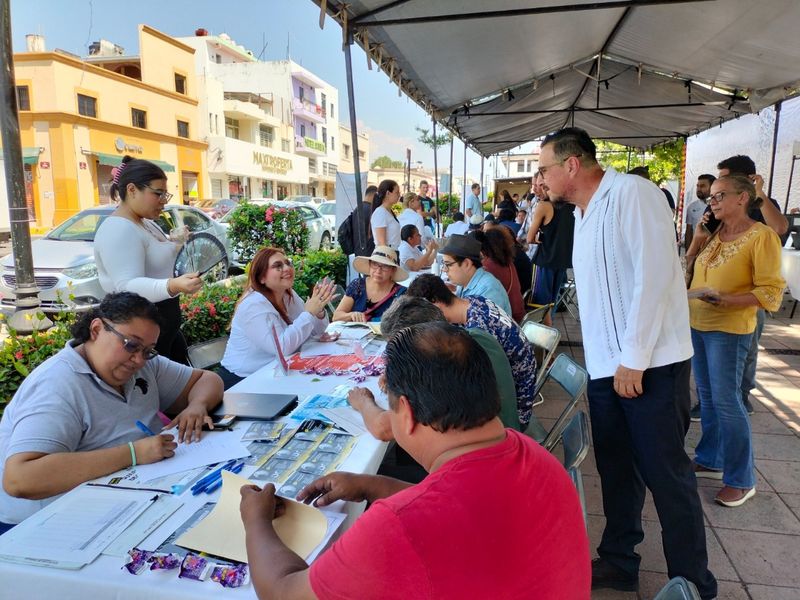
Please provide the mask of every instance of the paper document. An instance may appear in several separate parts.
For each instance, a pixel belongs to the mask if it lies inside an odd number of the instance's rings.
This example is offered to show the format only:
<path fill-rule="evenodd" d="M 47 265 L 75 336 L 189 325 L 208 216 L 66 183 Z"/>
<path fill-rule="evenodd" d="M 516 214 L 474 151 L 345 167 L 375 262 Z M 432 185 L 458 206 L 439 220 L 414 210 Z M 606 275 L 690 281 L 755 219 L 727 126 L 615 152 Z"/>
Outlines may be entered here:
<path fill-rule="evenodd" d="M 169 517 L 183 505 L 182 501 L 173 496 L 164 494 L 160 496 L 133 522 L 108 546 L 103 550 L 102 554 L 124 558 L 128 558 L 128 552 L 131 548 L 139 547 L 142 541 L 146 538 Z"/>
<path fill-rule="evenodd" d="M 244 485 L 251 485 L 250 480 L 223 470 L 223 485 L 219 501 L 213 511 L 200 523 L 177 539 L 175 544 L 240 562 L 248 562 L 245 541 L 245 532 L 239 509 L 241 497 L 240 488 Z M 305 559 L 325 540 L 328 529 L 328 523 L 324 514 L 316 508 L 284 498 L 286 509 L 284 514 L 273 521 L 274 528 L 280 539 L 293 551 Z"/>
<path fill-rule="evenodd" d="M 359 413 L 353 409 L 348 407 L 340 407 L 336 408 L 323 408 L 318 411 L 327 419 L 331 421 L 337 426 L 353 436 L 357 436 L 366 432 L 366 428 L 363 419 Z"/>
<path fill-rule="evenodd" d="M 300 354 L 301 358 L 306 358 L 320 356 L 341 356 L 353 354 L 355 341 L 353 340 L 340 340 L 333 342 L 321 342 L 312 340 L 304 343 L 301 349 Z"/>
<path fill-rule="evenodd" d="M 341 340 L 359 340 L 374 333 L 373 329 L 366 323 L 334 323 L 327 328 L 332 332 L 339 332 Z"/>
<path fill-rule="evenodd" d="M 239 436 L 233 436 L 217 432 L 203 432 L 200 442 L 194 441 L 190 443 L 178 443 L 174 456 L 155 463 L 135 466 L 135 470 L 139 481 L 146 482 L 206 465 L 212 464 L 249 456 L 246 447 L 239 442 Z M 177 440 L 177 428 L 166 432 L 172 434 Z"/>
<path fill-rule="evenodd" d="M 59 498 L 0 537 L 0 560 L 61 568 L 78 568 L 91 562 L 159 497 L 153 493 L 136 490 L 123 490 L 98 487 L 81 486 Z"/>

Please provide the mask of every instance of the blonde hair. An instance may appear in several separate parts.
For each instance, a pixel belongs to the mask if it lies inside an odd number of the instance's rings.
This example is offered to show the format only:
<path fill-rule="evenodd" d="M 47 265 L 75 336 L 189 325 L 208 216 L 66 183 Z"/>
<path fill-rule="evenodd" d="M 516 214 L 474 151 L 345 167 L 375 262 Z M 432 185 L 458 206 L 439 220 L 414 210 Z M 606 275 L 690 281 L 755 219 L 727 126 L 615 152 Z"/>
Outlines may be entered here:
<path fill-rule="evenodd" d="M 414 192 L 406 192 L 402 197 L 402 204 L 404 208 L 409 208 L 409 203 L 413 200 L 417 198 L 419 196 Z"/>

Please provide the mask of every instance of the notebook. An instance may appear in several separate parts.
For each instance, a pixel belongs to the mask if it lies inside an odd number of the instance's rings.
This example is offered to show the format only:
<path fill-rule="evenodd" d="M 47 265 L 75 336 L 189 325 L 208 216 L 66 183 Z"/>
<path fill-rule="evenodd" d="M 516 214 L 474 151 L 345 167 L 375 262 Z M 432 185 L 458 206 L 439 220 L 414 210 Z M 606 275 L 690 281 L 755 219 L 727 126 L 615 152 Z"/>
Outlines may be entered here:
<path fill-rule="evenodd" d="M 224 392 L 223 401 L 215 411 L 215 415 L 233 414 L 240 419 L 271 420 L 292 410 L 297 404 L 298 396 L 291 394 L 247 393 Z"/>

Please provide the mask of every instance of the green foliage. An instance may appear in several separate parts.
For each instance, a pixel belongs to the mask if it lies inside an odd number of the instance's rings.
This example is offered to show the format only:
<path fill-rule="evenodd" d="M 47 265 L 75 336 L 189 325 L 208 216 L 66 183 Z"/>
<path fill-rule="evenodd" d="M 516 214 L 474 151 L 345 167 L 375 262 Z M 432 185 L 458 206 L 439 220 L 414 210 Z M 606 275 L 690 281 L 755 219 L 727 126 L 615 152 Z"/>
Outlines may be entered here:
<path fill-rule="evenodd" d="M 419 134 L 418 141 L 424 145 L 433 149 L 434 151 L 439 147 L 449 144 L 453 138 L 452 134 L 446 131 L 445 133 L 434 136 L 431 133 L 429 129 L 425 129 L 418 126 L 414 127 Z"/>
<path fill-rule="evenodd" d="M 14 329 L 9 329 L 7 337 L 0 344 L 0 412 L 11 399 L 24 379 L 39 365 L 62 349 L 71 337 L 70 327 L 74 320 L 74 315 L 61 315 L 55 319 L 54 326 L 48 330 L 27 335 L 19 335 Z"/>
<path fill-rule="evenodd" d="M 328 277 L 344 288 L 346 284 L 346 273 L 349 259 L 340 251 L 317 251 L 308 251 L 305 256 L 293 256 L 295 267 L 295 278 L 294 289 L 301 298 L 306 299 L 310 296 L 314 285 L 324 277 Z"/>
<path fill-rule="evenodd" d="M 372 169 L 378 168 L 389 169 L 401 169 L 406 165 L 401 161 L 391 159 L 389 156 L 383 155 L 374 160 L 371 166 Z"/>
<path fill-rule="evenodd" d="M 442 217 L 443 221 L 446 216 L 450 216 L 454 212 L 459 210 L 460 206 L 460 196 L 457 194 L 440 194 L 438 202 L 438 207 L 439 213 Z M 448 208 L 448 201 L 449 203 L 449 211 Z"/>
<path fill-rule="evenodd" d="M 181 330 L 186 338 L 187 344 L 191 345 L 228 334 L 228 331 L 236 303 L 243 291 L 242 283 L 227 280 L 216 284 L 207 284 L 201 291 L 194 295 L 182 295 L 180 305 L 183 321 L 181 325 Z"/>
<path fill-rule="evenodd" d="M 299 211 L 270 205 L 259 205 L 248 203 L 242 203 L 233 210 L 229 222 L 228 235 L 234 249 L 238 253 L 241 262 L 249 262 L 260 248 L 271 246 L 283 249 L 287 255 L 305 253 L 309 244 L 309 231 Z"/>
<path fill-rule="evenodd" d="M 611 167 L 618 171 L 623 173 L 638 166 L 648 166 L 651 180 L 658 185 L 668 180 L 679 179 L 683 152 L 683 140 L 678 140 L 672 143 L 658 146 L 644 153 L 633 150 L 629 153 L 627 148 L 621 145 L 606 141 L 596 140 L 598 161 L 605 167 Z"/>

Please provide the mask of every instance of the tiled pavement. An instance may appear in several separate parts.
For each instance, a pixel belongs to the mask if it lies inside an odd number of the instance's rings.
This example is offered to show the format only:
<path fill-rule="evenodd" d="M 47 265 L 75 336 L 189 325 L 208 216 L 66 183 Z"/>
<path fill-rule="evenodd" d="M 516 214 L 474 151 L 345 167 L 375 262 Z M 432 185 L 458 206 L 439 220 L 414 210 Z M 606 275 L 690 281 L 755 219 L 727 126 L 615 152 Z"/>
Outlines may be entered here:
<path fill-rule="evenodd" d="M 732 509 L 716 505 L 712 500 L 721 483 L 699 479 L 699 489 L 705 517 L 710 567 L 719 580 L 719 600 L 800 600 L 800 307 L 792 320 L 788 318 L 792 303 L 787 297 L 783 309 L 767 320 L 759 354 L 757 388 L 753 393 L 755 413 L 751 418 L 758 479 L 756 496 L 741 507 Z M 592 600 L 645 600 L 653 598 L 667 581 L 666 567 L 661 546 L 660 526 L 649 492 L 643 513 L 644 541 L 636 550 L 642 555 L 639 594 L 603 590 L 592 593 Z M 592 451 L 582 465 L 588 516 L 588 526 L 593 556 L 605 523 L 602 508 L 599 480 Z M 583 365 L 580 326 L 567 312 L 558 313 L 555 324 L 562 332 L 562 343 L 557 352 L 567 353 Z M 546 428 L 550 426 L 563 408 L 563 396 L 549 386 L 544 389 L 545 403 L 535 410 Z M 687 452 L 691 455 L 700 435 L 700 423 L 692 423 L 686 442 Z M 582 402 L 581 409 L 588 412 L 588 407 Z M 795 354 L 781 353 L 794 349 Z"/>

